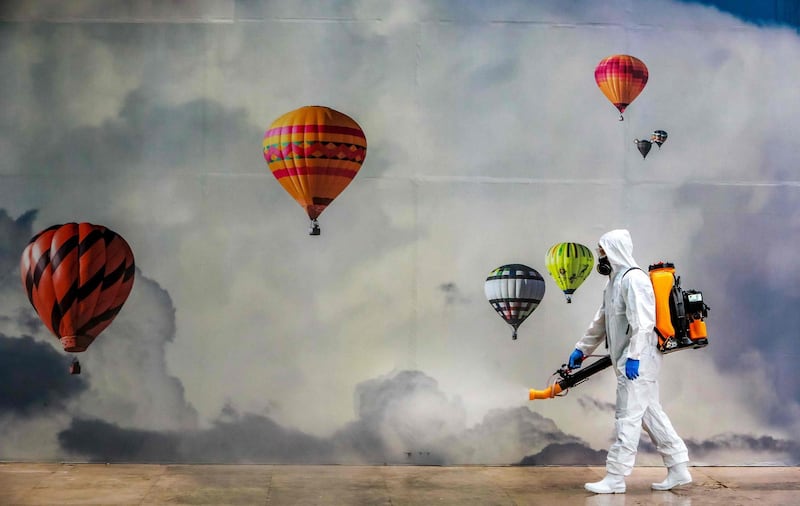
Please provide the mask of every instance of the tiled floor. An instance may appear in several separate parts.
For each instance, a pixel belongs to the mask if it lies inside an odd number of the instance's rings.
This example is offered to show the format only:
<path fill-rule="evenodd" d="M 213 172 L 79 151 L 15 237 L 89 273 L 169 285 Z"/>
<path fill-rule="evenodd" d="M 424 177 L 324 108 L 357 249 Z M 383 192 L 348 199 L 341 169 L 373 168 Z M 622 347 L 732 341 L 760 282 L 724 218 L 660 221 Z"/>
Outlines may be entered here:
<path fill-rule="evenodd" d="M 594 495 L 584 491 L 584 482 L 600 480 L 604 473 L 603 467 L 518 467 L 336 466 L 227 465 L 159 465 L 24 463 L 0 463 L 0 505 L 168 505 L 180 504 L 203 505 L 383 505 L 442 504 L 465 505 L 674 505 L 687 506 L 716 505 L 800 505 L 800 467 L 691 467 L 694 484 L 668 492 L 650 491 L 650 483 L 664 478 L 664 468 L 637 467 L 627 481 L 627 493 L 618 495 Z"/>

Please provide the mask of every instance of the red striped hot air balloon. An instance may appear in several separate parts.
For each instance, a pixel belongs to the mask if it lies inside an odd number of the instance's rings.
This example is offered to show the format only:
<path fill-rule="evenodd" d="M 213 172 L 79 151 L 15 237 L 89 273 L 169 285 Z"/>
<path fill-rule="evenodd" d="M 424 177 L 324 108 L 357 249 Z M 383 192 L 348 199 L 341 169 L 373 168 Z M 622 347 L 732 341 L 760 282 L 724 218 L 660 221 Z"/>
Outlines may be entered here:
<path fill-rule="evenodd" d="M 595 81 L 605 96 L 620 112 L 620 122 L 624 119 L 622 114 L 625 110 L 641 92 L 647 83 L 649 75 L 646 65 L 639 59 L 630 55 L 618 54 L 603 58 L 595 68 Z"/>
<path fill-rule="evenodd" d="M 282 115 L 272 123 L 263 138 L 263 155 L 272 173 L 285 190 L 305 209 L 311 221 L 310 235 L 319 235 L 320 230 L 317 219 L 327 207 L 349 184 L 357 174 L 366 156 L 367 144 L 364 132 L 352 118 L 331 108 L 320 106 L 305 106 Z"/>
<path fill-rule="evenodd" d="M 118 234 L 103 226 L 86 223 L 69 223 L 61 225 L 54 225 L 40 232 L 33 237 L 23 252 L 20 263 L 21 280 L 30 302 L 47 328 L 59 339 L 67 352 L 83 352 L 105 328 L 109 326 L 124 304 L 133 286 L 135 266 L 133 254 L 127 242 Z M 80 365 L 75 361 L 72 368 L 73 375 L 80 372 Z"/>

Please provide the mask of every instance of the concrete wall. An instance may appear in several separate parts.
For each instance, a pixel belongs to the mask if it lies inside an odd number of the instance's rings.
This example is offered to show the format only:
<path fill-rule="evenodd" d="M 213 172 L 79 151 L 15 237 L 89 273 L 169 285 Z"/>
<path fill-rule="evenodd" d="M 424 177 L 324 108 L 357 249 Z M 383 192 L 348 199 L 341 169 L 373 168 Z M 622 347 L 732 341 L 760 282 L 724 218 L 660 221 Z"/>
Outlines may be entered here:
<path fill-rule="evenodd" d="M 800 285 L 794 260 L 799 224 L 795 102 L 800 43 L 796 29 L 689 2 L 271 1 L 208 1 L 187 2 L 5 2 L 0 10 L 0 311 L 0 460 L 508 464 L 533 456 L 536 462 L 602 463 L 613 429 L 614 378 L 610 371 L 572 390 L 568 398 L 528 402 L 527 388 L 544 387 L 570 352 L 600 303 L 604 280 L 594 272 L 568 304 L 544 266 L 544 254 L 553 243 L 572 240 L 593 248 L 603 231 L 629 228 L 641 266 L 664 259 L 676 263 L 685 288 L 702 289 L 710 307 L 708 348 L 666 356 L 662 373 L 662 402 L 698 464 L 799 463 L 800 381 L 795 371 Z M 29 239 L 43 228 L 66 222 L 101 223 L 126 238 L 137 265 L 134 287 L 119 316 L 80 357 L 83 374 L 68 375 L 70 358 L 33 310 L 20 283 L 19 258 Z M 308 217 L 271 175 L 261 153 L 263 133 L 278 116 L 304 105 L 327 105 L 356 119 L 368 138 L 367 156 L 358 175 L 320 217 L 321 236 L 307 236 Z M 486 301 L 482 287 L 490 270 L 507 263 L 528 264 L 546 277 L 546 296 L 512 341 L 511 330 Z M 647 64 L 650 81 L 621 121 L 593 79 L 598 61 L 616 53 L 632 54 Z M 643 159 L 633 143 L 657 129 L 670 133 L 667 142 Z M 660 462 L 647 440 L 637 463 Z"/>

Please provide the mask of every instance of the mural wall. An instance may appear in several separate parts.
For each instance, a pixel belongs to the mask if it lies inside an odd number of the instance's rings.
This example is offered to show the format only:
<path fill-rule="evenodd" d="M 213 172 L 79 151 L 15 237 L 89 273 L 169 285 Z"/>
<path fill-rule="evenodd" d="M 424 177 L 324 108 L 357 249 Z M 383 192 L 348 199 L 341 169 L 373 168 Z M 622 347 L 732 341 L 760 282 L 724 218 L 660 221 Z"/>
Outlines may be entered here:
<path fill-rule="evenodd" d="M 540 2 L 424 1 L 205 1 L 191 2 L 8 2 L 0 12 L 0 459 L 135 462 L 506 464 L 602 464 L 613 430 L 614 377 L 610 370 L 571 390 L 567 397 L 530 402 L 527 389 L 544 387 L 572 350 L 601 302 L 604 279 L 593 271 L 568 303 L 545 268 L 544 255 L 554 242 L 575 241 L 594 249 L 601 234 L 615 228 L 629 228 L 639 264 L 674 261 L 684 287 L 702 290 L 709 307 L 709 347 L 666 355 L 662 372 L 661 401 L 688 445 L 693 465 L 799 464 L 800 377 L 796 373 L 800 274 L 793 261 L 800 229 L 795 75 L 800 75 L 800 37 L 793 26 L 758 23 L 701 3 L 672 1 Z M 71 358 L 34 311 L 20 280 L 20 255 L 33 235 L 53 224 L 87 222 L 104 225 L 124 237 L 136 257 L 135 281 L 129 298 L 111 325 L 80 356 L 82 374 L 69 375 Z M 308 236 L 308 216 L 272 176 L 261 151 L 264 133 L 277 117 L 304 105 L 324 105 L 345 113 L 361 125 L 369 146 L 358 175 L 320 217 L 321 235 Z M 530 265 L 545 276 L 546 291 L 540 306 L 519 328 L 517 341 L 486 300 L 483 283 L 491 270 L 509 262 Z M 621 120 L 593 79 L 599 60 L 617 53 L 632 54 L 647 64 L 650 80 Z M 655 128 L 669 132 L 668 140 L 643 158 L 632 140 L 648 139 Z M 645 438 L 636 464 L 659 464 L 658 456 Z"/>

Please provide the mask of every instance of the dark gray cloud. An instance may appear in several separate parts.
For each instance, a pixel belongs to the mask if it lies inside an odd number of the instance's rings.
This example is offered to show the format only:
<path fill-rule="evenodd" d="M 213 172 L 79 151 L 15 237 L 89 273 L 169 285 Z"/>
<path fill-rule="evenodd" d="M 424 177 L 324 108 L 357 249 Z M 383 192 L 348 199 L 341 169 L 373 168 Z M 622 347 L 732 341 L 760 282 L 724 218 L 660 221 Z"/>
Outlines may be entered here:
<path fill-rule="evenodd" d="M 690 439 L 686 441 L 690 454 L 702 458 L 717 452 L 733 452 L 742 450 L 769 455 L 784 455 L 788 456 L 789 461 L 782 464 L 787 465 L 800 465 L 800 444 L 796 441 L 776 438 L 771 436 L 758 436 L 743 434 L 721 434 L 703 441 L 699 441 Z"/>
<path fill-rule="evenodd" d="M 75 376 L 68 373 L 69 360 L 59 353 L 50 345 L 35 341 L 32 337 L 13 338 L 0 334 L 0 414 L 13 414 L 29 416 L 40 415 L 44 410 L 63 409 L 67 401 L 78 396 L 88 388 L 88 383 L 82 376 Z"/>
<path fill-rule="evenodd" d="M 247 463 L 329 463 L 454 464 L 466 462 L 483 462 L 512 463 L 518 460 L 521 448 L 544 451 L 549 444 L 566 444 L 565 448 L 572 449 L 583 444 L 580 440 L 559 430 L 553 421 L 525 408 L 492 411 L 476 427 L 466 428 L 458 406 L 440 391 L 434 379 L 418 371 L 401 371 L 363 382 L 356 387 L 357 419 L 325 439 L 283 426 L 268 416 L 239 412 L 227 405 L 210 429 L 187 431 L 147 431 L 124 428 L 121 424 L 95 419 L 77 418 L 57 436 L 64 450 L 89 461 Z"/>
<path fill-rule="evenodd" d="M 94 419 L 74 419 L 69 427 L 57 436 L 64 450 L 93 462 L 180 462 L 203 463 L 279 463 L 288 464 L 333 462 L 330 442 L 295 430 L 284 428 L 266 416 L 247 414 L 230 418 L 229 412 L 227 418 L 218 420 L 211 429 L 189 432 L 136 430 L 123 428 L 116 424 Z"/>
<path fill-rule="evenodd" d="M 594 450 L 581 443 L 555 443 L 547 446 L 540 452 L 534 455 L 527 456 L 520 461 L 518 465 L 525 466 L 558 465 L 567 466 L 573 465 L 592 466 L 601 466 L 605 464 L 607 453 L 605 450 Z"/>
<path fill-rule="evenodd" d="M 761 436 L 746 434 L 725 433 L 716 435 L 704 440 L 689 438 L 685 439 L 690 457 L 693 461 L 700 461 L 707 465 L 727 465 L 732 455 L 738 455 L 737 459 L 743 463 L 766 462 L 775 465 L 785 465 L 792 466 L 800 464 L 800 445 L 797 441 L 777 438 L 766 435 Z M 656 455 L 656 447 L 644 433 L 639 446 L 639 452 Z"/>
<path fill-rule="evenodd" d="M 463 426 L 457 405 L 443 395 L 434 379 L 418 371 L 400 371 L 361 383 L 356 387 L 357 419 L 328 437 L 317 437 L 283 426 L 268 416 L 239 412 L 227 405 L 211 428 L 191 431 L 148 431 L 125 428 L 120 424 L 97 419 L 77 418 L 57 436 L 62 448 L 74 456 L 91 461 L 138 462 L 268 463 L 369 463 L 448 465 L 481 462 L 527 465 L 603 465 L 607 450 L 595 450 L 582 440 L 561 431 L 554 422 L 525 407 L 493 410 L 478 424 L 470 428 Z M 725 464 L 725 455 L 736 454 L 787 465 L 800 463 L 800 445 L 795 441 L 741 434 L 723 434 L 704 440 L 686 439 L 693 461 Z M 656 455 L 654 444 L 644 434 L 638 450 L 644 454 Z"/>
<path fill-rule="evenodd" d="M 797 465 L 800 460 L 800 445 L 795 441 L 775 438 L 771 436 L 758 436 L 742 434 L 720 434 L 705 440 L 685 439 L 692 461 L 701 462 L 707 465 L 724 465 L 731 454 L 748 455 L 745 458 L 767 461 L 777 465 Z M 554 443 L 547 446 L 539 453 L 527 456 L 520 461 L 518 465 L 604 465 L 607 454 L 607 450 L 595 450 L 582 443 L 575 442 L 571 443 Z M 657 455 L 656 448 L 644 433 L 639 446 L 639 453 Z"/>
<path fill-rule="evenodd" d="M 89 462 L 172 462 L 180 460 L 178 451 L 179 437 L 174 433 L 161 433 L 154 431 L 127 429 L 121 429 L 117 425 L 97 419 L 83 419 L 75 418 L 69 428 L 59 433 L 58 438 L 59 442 L 64 449 L 74 454 L 85 456 Z"/>
<path fill-rule="evenodd" d="M 213 428 L 192 434 L 181 441 L 181 451 L 182 459 L 189 462 L 264 462 L 287 463 L 330 463 L 335 461 L 330 441 L 303 433 L 297 430 L 283 427 L 268 417 L 254 414 L 245 414 L 233 420 L 215 422 Z"/>

